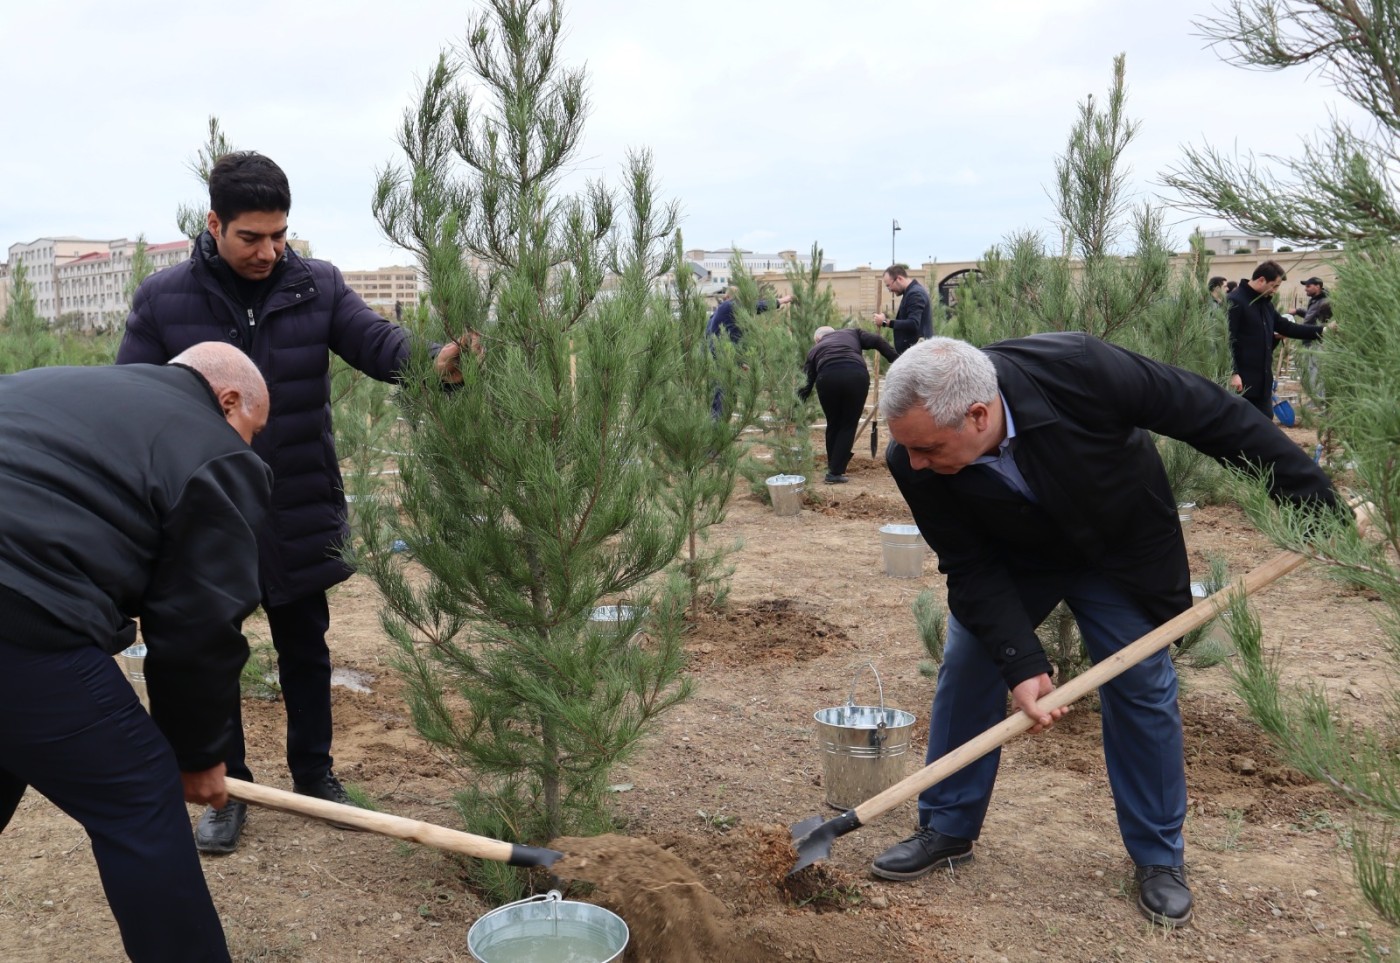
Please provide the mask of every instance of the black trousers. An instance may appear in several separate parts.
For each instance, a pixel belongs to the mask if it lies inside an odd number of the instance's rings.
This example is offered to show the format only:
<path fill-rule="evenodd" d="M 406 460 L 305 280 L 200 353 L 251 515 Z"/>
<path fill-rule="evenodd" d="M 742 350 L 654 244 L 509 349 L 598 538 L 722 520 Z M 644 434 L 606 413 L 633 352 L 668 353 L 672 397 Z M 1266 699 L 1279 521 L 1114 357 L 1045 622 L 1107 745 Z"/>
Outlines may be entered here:
<path fill-rule="evenodd" d="M 144 709 L 113 658 L 92 645 L 56 650 L 29 649 L 11 642 L 0 634 L 0 769 L 0 831 L 8 822 L 29 785 L 82 825 L 90 839 L 102 884 L 128 956 L 136 963 L 228 962 L 229 958 L 224 936 L 195 848 L 174 751 Z M 81 959 L 85 948 L 75 945 L 61 955 L 66 959 Z"/>
<path fill-rule="evenodd" d="M 869 373 L 865 367 L 851 365 L 827 369 L 818 375 L 815 386 L 827 423 L 825 438 L 829 474 L 843 475 L 853 455 L 853 444 L 869 390 Z"/>
<path fill-rule="evenodd" d="M 332 719 L 330 686 L 331 662 L 326 637 L 329 626 L 328 602 L 324 592 L 316 592 L 283 605 L 265 607 L 273 643 L 277 654 L 279 681 L 287 715 L 286 758 L 294 783 L 313 784 L 331 770 Z M 234 716 L 235 734 L 227 759 L 228 776 L 252 781 L 252 775 L 246 763 L 246 750 L 240 709 Z"/>

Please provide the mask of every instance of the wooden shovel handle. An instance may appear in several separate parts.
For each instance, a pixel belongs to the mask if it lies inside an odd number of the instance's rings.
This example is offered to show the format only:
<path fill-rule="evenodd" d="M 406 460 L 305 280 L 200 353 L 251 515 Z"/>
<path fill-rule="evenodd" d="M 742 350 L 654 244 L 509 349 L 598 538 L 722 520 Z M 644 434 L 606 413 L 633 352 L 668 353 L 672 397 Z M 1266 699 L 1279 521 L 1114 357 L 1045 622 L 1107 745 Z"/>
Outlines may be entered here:
<path fill-rule="evenodd" d="M 1056 689 L 1038 702 L 1043 709 L 1052 709 L 1067 705 L 1119 675 L 1188 632 L 1208 622 L 1229 607 L 1232 595 L 1241 590 L 1248 596 L 1301 566 L 1307 559 L 1300 554 L 1285 552 L 1260 566 L 1199 604 L 1175 617 Z M 970 764 L 1032 726 L 1031 719 L 1019 710 L 1005 720 L 856 807 L 854 811 L 859 823 L 863 825 Z"/>
<path fill-rule="evenodd" d="M 228 795 L 232 798 L 270 809 L 340 823 L 393 838 L 409 841 L 474 857 L 501 862 L 511 862 L 519 848 L 510 843 L 446 828 L 434 824 L 331 802 L 229 777 L 226 781 Z"/>

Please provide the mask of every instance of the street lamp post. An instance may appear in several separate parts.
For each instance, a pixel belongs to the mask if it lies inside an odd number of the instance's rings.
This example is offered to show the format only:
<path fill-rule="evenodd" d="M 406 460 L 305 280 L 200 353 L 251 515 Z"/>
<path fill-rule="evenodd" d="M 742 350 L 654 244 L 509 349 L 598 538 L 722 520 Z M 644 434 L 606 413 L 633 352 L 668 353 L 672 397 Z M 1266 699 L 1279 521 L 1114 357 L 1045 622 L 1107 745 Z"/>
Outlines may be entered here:
<path fill-rule="evenodd" d="M 897 263 L 895 252 L 895 238 L 896 232 L 902 230 L 896 218 L 895 220 L 892 220 L 891 243 L 891 265 Z"/>

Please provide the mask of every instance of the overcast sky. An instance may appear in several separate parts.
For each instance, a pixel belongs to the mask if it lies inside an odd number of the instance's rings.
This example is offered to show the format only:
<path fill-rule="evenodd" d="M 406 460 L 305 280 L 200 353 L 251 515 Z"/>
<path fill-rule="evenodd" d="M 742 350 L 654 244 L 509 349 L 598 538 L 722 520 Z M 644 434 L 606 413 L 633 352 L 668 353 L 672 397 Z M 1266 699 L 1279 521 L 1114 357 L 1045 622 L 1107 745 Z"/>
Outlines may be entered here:
<path fill-rule="evenodd" d="M 1107 91 L 1114 55 L 1127 53 L 1128 111 L 1143 127 L 1128 156 L 1136 191 L 1151 198 L 1185 143 L 1289 154 L 1344 101 L 1315 75 L 1247 71 L 1222 63 L 1191 23 L 1214 9 L 1210 0 L 1141 3 L 1116 0 L 984 0 L 978 3 L 727 0 L 682 4 L 628 0 L 573 0 L 566 4 L 565 60 L 588 66 L 592 112 L 576 166 L 578 174 L 615 180 L 628 147 L 650 147 L 665 194 L 681 201 L 686 247 L 807 250 L 815 240 L 840 267 L 889 262 L 894 219 L 899 261 L 973 259 L 1010 232 L 1050 226 L 1049 186 L 1080 100 Z M 208 4 L 179 0 L 31 2 L 0 4 L 0 247 L 53 235 L 178 239 L 173 213 L 180 202 L 208 204 L 188 166 L 214 113 L 235 145 L 269 154 L 288 172 L 293 192 L 292 231 L 346 270 L 409 262 L 384 239 L 369 210 L 375 170 L 402 160 L 393 137 L 439 49 L 460 44 L 472 3 L 446 0 L 313 0 Z M 1176 212 L 1169 219 L 1179 245 L 1194 224 L 1225 226 Z"/>

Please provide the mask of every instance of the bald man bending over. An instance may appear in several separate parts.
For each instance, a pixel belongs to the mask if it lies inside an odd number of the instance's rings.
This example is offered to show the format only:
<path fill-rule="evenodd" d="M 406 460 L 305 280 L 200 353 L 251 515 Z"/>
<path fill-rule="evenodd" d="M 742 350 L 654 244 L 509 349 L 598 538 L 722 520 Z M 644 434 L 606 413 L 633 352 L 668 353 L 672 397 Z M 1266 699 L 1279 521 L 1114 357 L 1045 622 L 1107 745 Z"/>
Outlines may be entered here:
<path fill-rule="evenodd" d="M 267 508 L 271 473 L 249 445 L 268 417 L 268 390 L 254 363 L 232 345 L 202 342 L 163 365 L 47 368 L 0 376 L 0 663 L 0 831 L 7 825 L 29 785 L 84 826 L 127 953 L 134 962 L 229 960 L 221 925 L 201 871 L 184 803 L 225 804 L 224 762 L 241 668 L 249 654 L 241 622 L 258 604 L 256 528 Z M 112 656 L 135 641 L 135 617 L 141 620 L 151 712 L 148 716 Z M 87 950 L 75 944 L 65 958 Z"/>

